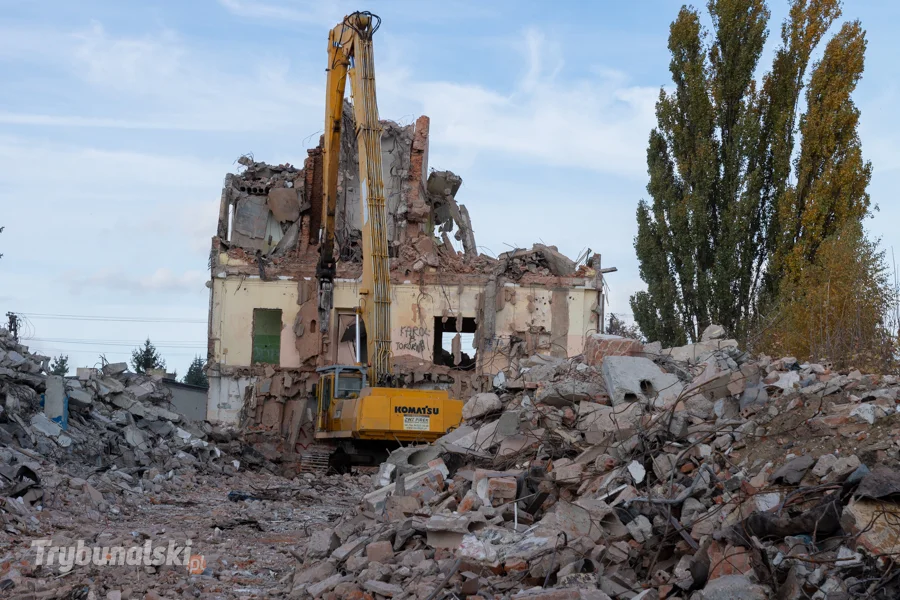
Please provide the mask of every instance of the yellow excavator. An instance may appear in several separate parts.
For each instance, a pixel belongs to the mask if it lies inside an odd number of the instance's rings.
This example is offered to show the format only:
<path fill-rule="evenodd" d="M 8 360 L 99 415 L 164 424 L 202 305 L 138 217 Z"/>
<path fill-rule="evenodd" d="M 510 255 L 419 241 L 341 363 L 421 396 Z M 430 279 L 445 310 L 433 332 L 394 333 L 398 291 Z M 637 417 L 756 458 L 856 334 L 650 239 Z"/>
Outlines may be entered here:
<path fill-rule="evenodd" d="M 395 387 L 392 371 L 391 334 L 391 290 L 387 232 L 387 219 L 382 171 L 381 128 L 377 111 L 372 39 L 381 22 L 379 17 L 369 12 L 356 12 L 343 19 L 329 34 L 324 141 L 323 219 L 320 234 L 320 258 L 316 269 L 320 331 L 327 335 L 333 303 L 333 289 L 336 272 L 335 247 L 335 223 L 342 117 L 346 79 L 350 77 L 357 131 L 362 223 L 363 265 L 355 328 L 356 364 L 318 367 L 316 439 L 333 441 L 338 448 L 331 465 L 341 472 L 351 464 L 375 464 L 386 454 L 388 446 L 419 441 L 431 442 L 460 424 L 463 401 L 450 399 L 447 390 L 421 390 Z M 360 354 L 363 344 L 366 348 L 367 364 L 362 364 Z"/>

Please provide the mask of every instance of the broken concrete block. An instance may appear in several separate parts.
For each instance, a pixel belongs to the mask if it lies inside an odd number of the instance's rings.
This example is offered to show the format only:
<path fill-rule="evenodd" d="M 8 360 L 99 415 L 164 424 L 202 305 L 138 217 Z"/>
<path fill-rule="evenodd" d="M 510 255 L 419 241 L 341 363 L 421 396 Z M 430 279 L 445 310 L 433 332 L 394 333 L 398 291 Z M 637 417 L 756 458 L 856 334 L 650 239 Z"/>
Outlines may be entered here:
<path fill-rule="evenodd" d="M 765 406 L 768 402 L 768 394 L 763 386 L 755 386 L 753 387 L 746 387 L 741 395 L 739 403 L 739 407 L 741 411 L 752 408 Z"/>
<path fill-rule="evenodd" d="M 553 469 L 554 479 L 559 485 L 569 485 L 578 484 L 581 482 L 585 464 L 579 463 L 572 463 Z"/>
<path fill-rule="evenodd" d="M 340 541 L 333 529 L 326 528 L 324 529 L 317 529 L 313 531 L 307 544 L 307 548 L 306 555 L 308 559 L 315 559 L 324 558 L 332 554 L 340 545 Z"/>
<path fill-rule="evenodd" d="M 76 370 L 76 376 L 79 381 L 86 381 L 90 380 L 92 376 L 99 372 L 96 368 L 79 367 Z"/>
<path fill-rule="evenodd" d="M 275 187 L 270 189 L 267 198 L 267 206 L 272 213 L 279 222 L 292 222 L 298 220 L 300 213 L 300 208 L 298 192 L 296 188 Z"/>
<path fill-rule="evenodd" d="M 101 503 L 105 501 L 105 499 L 101 492 L 95 488 L 87 482 L 84 482 L 82 488 L 89 501 L 95 505 L 99 505 Z"/>
<path fill-rule="evenodd" d="M 545 430 L 543 429 L 537 429 L 531 431 L 526 434 L 508 436 L 502 441 L 497 452 L 497 456 L 507 456 L 517 454 L 530 447 L 535 447 L 539 445 Z"/>
<path fill-rule="evenodd" d="M 127 387 L 125 391 L 129 393 L 138 401 L 142 401 L 155 391 L 154 387 L 148 383 L 143 384 L 134 384 Z"/>
<path fill-rule="evenodd" d="M 721 325 L 712 324 L 705 328 L 701 335 L 701 341 L 704 342 L 721 339 L 724 339 L 726 334 L 724 329 Z"/>
<path fill-rule="evenodd" d="M 368 580 L 362 584 L 364 589 L 375 594 L 389 598 L 403 594 L 403 588 L 397 585 L 376 580 Z M 313 597 L 319 597 L 315 593 Z"/>
<path fill-rule="evenodd" d="M 457 438 L 453 444 L 458 447 L 465 450 L 487 451 L 501 443 L 506 436 L 501 434 L 498 430 L 499 421 L 495 421 L 481 426 L 477 429 L 469 431 L 461 437 Z"/>
<path fill-rule="evenodd" d="M 103 366 L 102 370 L 105 375 L 110 376 L 117 375 L 127 371 L 127 363 L 123 362 L 117 363 L 110 363 L 104 366 Z"/>
<path fill-rule="evenodd" d="M 714 361 L 710 361 L 705 364 L 704 371 L 694 379 L 684 390 L 684 395 L 689 395 L 702 394 L 712 401 L 713 401 L 733 395 L 729 387 L 733 373 L 729 370 L 720 369 Z"/>
<path fill-rule="evenodd" d="M 483 416 L 486 414 L 497 411 L 502 409 L 502 404 L 499 398 L 495 393 L 481 393 L 477 394 L 468 400 L 463 407 L 462 412 L 463 418 L 467 420 Z"/>
<path fill-rule="evenodd" d="M 809 455 L 804 455 L 793 459 L 774 472 L 769 479 L 770 483 L 777 483 L 782 482 L 789 485 L 798 485 L 808 470 L 815 464 L 816 459 Z"/>
<path fill-rule="evenodd" d="M 312 566 L 296 573 L 293 579 L 294 585 L 306 584 L 318 581 L 322 581 L 335 574 L 336 568 L 332 562 L 320 561 Z"/>
<path fill-rule="evenodd" d="M 134 425 L 130 425 L 123 430 L 124 440 L 133 447 L 138 448 L 147 448 L 146 438 L 143 432 Z"/>
<path fill-rule="evenodd" d="M 646 474 L 646 470 L 640 462 L 633 460 L 628 466 L 627 468 L 632 477 L 634 483 L 638 484 L 642 482 Z"/>
<path fill-rule="evenodd" d="M 511 597 L 515 600 L 611 600 L 610 596 L 598 589 L 588 589 L 587 587 L 563 588 L 551 588 L 535 587 L 518 593 Z"/>
<path fill-rule="evenodd" d="M 517 410 L 507 410 L 500 415 L 497 430 L 501 435 L 508 436 L 513 436 L 519 433 L 519 423 L 523 415 L 523 411 Z"/>
<path fill-rule="evenodd" d="M 628 523 L 625 525 L 634 540 L 639 543 L 644 543 L 652 537 L 652 525 L 645 515 L 639 515 Z"/>
<path fill-rule="evenodd" d="M 822 454 L 817 461 L 811 472 L 816 477 L 821 478 L 828 474 L 832 469 L 838 460 L 837 456 L 830 454 Z"/>
<path fill-rule="evenodd" d="M 32 428 L 49 437 L 57 437 L 62 433 L 62 429 L 60 425 L 52 421 L 43 413 L 36 413 L 31 419 L 30 423 Z"/>
<path fill-rule="evenodd" d="M 700 591 L 690 597 L 694 600 L 766 600 L 772 597 L 767 588 L 753 583 L 747 575 L 728 575 L 712 580 Z"/>
<path fill-rule="evenodd" d="M 44 414 L 52 421 L 59 424 L 64 428 L 68 415 L 65 390 L 65 379 L 60 376 L 52 375 L 47 377 L 46 386 L 46 390 L 44 396 Z"/>
<path fill-rule="evenodd" d="M 704 341 L 679 347 L 663 349 L 661 354 L 669 357 L 678 362 L 682 362 L 690 364 L 697 364 L 706 360 L 715 352 L 721 349 L 728 348 L 737 348 L 738 344 L 736 340 L 732 339 L 726 340 L 714 340 Z"/>
<path fill-rule="evenodd" d="M 391 541 L 379 541 L 377 542 L 372 542 L 366 546 L 366 556 L 369 561 L 385 564 L 389 561 L 393 559 L 394 555 L 393 547 Z"/>
<path fill-rule="evenodd" d="M 388 462 L 385 462 L 380 465 L 378 473 L 374 477 L 373 481 L 376 488 L 378 488 L 389 485 L 393 479 L 393 475 L 396 470 L 396 465 Z"/>
<path fill-rule="evenodd" d="M 778 379 L 772 383 L 768 383 L 769 386 L 779 388 L 785 393 L 793 391 L 800 387 L 800 375 L 797 371 L 778 372 Z"/>
<path fill-rule="evenodd" d="M 335 574 L 317 583 L 311 585 L 307 588 L 307 592 L 314 598 L 321 598 L 325 593 L 330 591 L 345 579 L 341 573 L 335 573 Z"/>
<path fill-rule="evenodd" d="M 652 463 L 654 473 L 660 482 L 668 482 L 670 479 L 676 467 L 676 458 L 674 455 L 666 453 L 661 453 L 654 457 Z"/>
<path fill-rule="evenodd" d="M 70 390 L 67 395 L 70 404 L 79 408 L 90 408 L 93 404 L 93 395 L 84 390 L 79 390 Z"/>
<path fill-rule="evenodd" d="M 605 389 L 598 384 L 574 379 L 547 383 L 539 388 L 535 396 L 535 402 L 559 408 L 569 406 L 573 406 L 581 401 L 592 400 L 605 394 Z"/>
<path fill-rule="evenodd" d="M 854 408 L 849 414 L 850 418 L 857 422 L 864 422 L 873 425 L 878 417 L 885 416 L 885 412 L 871 403 L 862 403 Z"/>
<path fill-rule="evenodd" d="M 638 401 L 651 403 L 655 406 L 667 406 L 676 400 L 683 389 L 683 385 L 675 375 L 666 373 L 650 360 L 642 357 L 611 356 L 603 361 L 602 370 L 610 398 L 613 406 L 625 403 Z"/>
<path fill-rule="evenodd" d="M 579 431 L 597 431 L 609 433 L 631 430 L 640 420 L 643 409 L 641 405 L 636 403 L 621 404 L 617 406 L 608 406 L 590 402 L 581 402 L 578 408 L 578 418 L 576 426 Z"/>
<path fill-rule="evenodd" d="M 461 514 L 464 514 L 471 511 L 478 510 L 483 504 L 481 499 L 474 490 L 469 489 L 466 493 L 458 505 L 457 512 Z"/>
<path fill-rule="evenodd" d="M 418 496 L 420 500 L 425 501 L 433 496 L 436 490 L 442 490 L 446 469 L 445 465 L 442 469 L 438 468 L 421 471 L 405 475 L 404 480 L 407 495 Z M 364 501 L 367 507 L 374 512 L 380 512 L 384 509 L 387 498 L 394 494 L 397 484 L 395 482 L 364 495 Z"/>
<path fill-rule="evenodd" d="M 435 515 L 429 518 L 425 525 L 427 536 L 427 541 L 430 546 L 437 548 L 455 549 L 460 547 L 466 535 L 485 526 L 485 517 L 479 512 L 473 511 L 465 514 L 451 515 Z"/>
<path fill-rule="evenodd" d="M 384 507 L 385 514 L 389 520 L 394 521 L 400 520 L 406 516 L 414 513 L 419 509 L 421 505 L 419 500 L 412 496 L 391 496 L 386 499 Z"/>
<path fill-rule="evenodd" d="M 104 386 L 108 391 L 104 396 L 110 393 L 120 393 L 125 391 L 125 385 L 119 381 L 111 377 L 104 377 L 99 380 L 99 382 L 103 388 Z"/>

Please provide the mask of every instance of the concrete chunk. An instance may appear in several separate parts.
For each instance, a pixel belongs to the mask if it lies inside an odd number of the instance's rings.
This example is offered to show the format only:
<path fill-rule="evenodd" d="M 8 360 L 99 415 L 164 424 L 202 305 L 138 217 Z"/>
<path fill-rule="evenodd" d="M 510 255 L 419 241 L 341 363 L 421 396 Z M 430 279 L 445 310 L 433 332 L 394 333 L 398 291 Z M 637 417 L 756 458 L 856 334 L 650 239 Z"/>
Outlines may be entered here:
<path fill-rule="evenodd" d="M 479 393 L 468 400 L 463 407 L 462 412 L 463 418 L 467 420 L 482 416 L 486 414 L 500 410 L 502 408 L 502 404 L 498 396 L 493 393 Z"/>
<path fill-rule="evenodd" d="M 126 392 L 130 393 L 136 400 L 141 401 L 155 391 L 152 385 L 144 383 L 146 384 L 134 384 L 127 387 Z"/>
<path fill-rule="evenodd" d="M 49 437 L 58 437 L 62 432 L 62 428 L 56 423 L 52 421 L 44 413 L 36 413 L 31 419 L 31 424 L 32 428 Z"/>
<path fill-rule="evenodd" d="M 753 583 L 746 575 L 728 575 L 710 581 L 702 591 L 696 593 L 691 597 L 699 600 L 766 600 L 771 597 L 766 588 Z"/>
<path fill-rule="evenodd" d="M 117 363 L 110 363 L 104 366 L 102 370 L 105 375 L 110 376 L 120 374 L 127 371 L 127 363 L 123 362 Z"/>
<path fill-rule="evenodd" d="M 307 588 L 307 592 L 315 598 L 321 598 L 323 594 L 333 589 L 344 580 L 344 576 L 339 573 L 335 573 L 324 580 L 318 583 L 311 585 Z"/>
<path fill-rule="evenodd" d="M 67 410 L 65 398 L 65 380 L 60 376 L 52 375 L 47 378 L 44 405 L 44 412 L 50 420 L 60 423 L 64 422 L 67 416 Z"/>
<path fill-rule="evenodd" d="M 307 550 L 306 554 L 307 558 L 312 559 L 323 558 L 328 556 L 338 548 L 340 541 L 333 529 L 316 529 L 312 534 L 307 544 Z"/>
<path fill-rule="evenodd" d="M 84 408 L 89 408 L 93 403 L 93 395 L 84 390 L 70 390 L 67 395 L 70 404 L 77 407 Z"/>
<path fill-rule="evenodd" d="M 656 406 L 666 406 L 675 401 L 684 387 L 677 376 L 663 372 L 657 365 L 647 358 L 623 356 L 610 356 L 603 361 L 602 368 L 607 390 L 613 406 L 629 402 L 651 402 Z"/>
<path fill-rule="evenodd" d="M 267 204 L 272 213 L 278 221 L 283 222 L 289 221 L 293 222 L 299 218 L 300 210 L 299 198 L 297 189 L 280 187 L 282 188 L 272 188 L 269 192 L 267 198 Z"/>
<path fill-rule="evenodd" d="M 583 402 L 579 404 L 578 411 L 577 429 L 581 431 L 598 431 L 610 433 L 631 429 L 640 419 L 642 408 L 639 404 L 633 403 L 616 406 L 610 406 L 602 405 L 591 402 Z"/>
<path fill-rule="evenodd" d="M 400 596 L 403 592 L 403 588 L 397 585 L 375 580 L 368 580 L 363 584 L 363 588 L 368 591 L 382 596 L 389 597 Z"/>

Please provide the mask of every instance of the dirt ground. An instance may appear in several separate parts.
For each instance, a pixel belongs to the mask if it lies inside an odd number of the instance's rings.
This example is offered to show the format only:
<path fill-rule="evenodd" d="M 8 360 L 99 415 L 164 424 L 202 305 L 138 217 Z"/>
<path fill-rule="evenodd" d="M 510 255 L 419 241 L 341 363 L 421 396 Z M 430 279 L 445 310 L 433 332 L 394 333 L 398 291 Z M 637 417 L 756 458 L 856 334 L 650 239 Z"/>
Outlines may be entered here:
<path fill-rule="evenodd" d="M 289 480 L 265 474 L 239 473 L 235 476 L 191 474 L 165 483 L 163 492 L 145 495 L 109 490 L 103 496 L 116 502 L 88 503 L 77 486 L 81 481 L 61 474 L 45 482 L 45 504 L 31 515 L 21 514 L 29 510 L 20 505 L 21 523 L 6 523 L 6 534 L 0 544 L 0 596 L 19 599 L 56 598 L 142 598 L 148 593 L 164 598 L 265 598 L 289 593 L 291 577 L 298 563 L 295 548 L 317 527 L 336 521 L 348 507 L 355 506 L 367 484 L 365 477 L 337 476 Z M 53 546 L 76 545 L 79 539 L 88 547 L 141 546 L 149 540 L 153 547 L 164 546 L 171 540 L 182 547 L 191 539 L 190 555 L 204 557 L 194 561 L 192 574 L 187 566 L 76 565 L 68 572 L 61 572 L 58 563 L 37 565 L 37 548 L 31 547 L 32 540 L 53 538 Z"/>

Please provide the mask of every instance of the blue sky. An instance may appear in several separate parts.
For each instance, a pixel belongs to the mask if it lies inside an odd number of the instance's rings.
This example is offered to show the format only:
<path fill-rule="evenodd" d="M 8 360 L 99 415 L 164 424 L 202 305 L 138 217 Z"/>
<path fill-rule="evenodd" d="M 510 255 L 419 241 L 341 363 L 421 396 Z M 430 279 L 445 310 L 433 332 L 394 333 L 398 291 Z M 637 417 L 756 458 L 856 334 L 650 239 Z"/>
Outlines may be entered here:
<path fill-rule="evenodd" d="M 645 150 L 659 88 L 669 84 L 667 28 L 682 4 L 676 1 L 610 2 L 342 2 L 287 0 L 215 0 L 184 2 L 0 2 L 0 66 L 5 76 L 0 92 L 0 211 L 0 310 L 51 315 L 91 315 L 156 321 L 90 321 L 33 317 L 28 325 L 32 347 L 50 354 L 68 353 L 74 366 L 94 365 L 102 351 L 112 360 L 124 360 L 137 341 L 150 336 L 181 375 L 194 354 L 205 355 L 209 240 L 214 232 L 221 182 L 240 154 L 251 153 L 259 160 L 299 165 L 323 129 L 326 33 L 346 13 L 365 8 L 383 17 L 375 47 L 380 116 L 408 124 L 422 113 L 432 117 L 430 166 L 457 172 L 465 181 L 457 198 L 469 207 L 481 251 L 492 254 L 543 240 L 573 257 L 589 246 L 620 271 L 608 277 L 612 312 L 629 313 L 627 297 L 641 286 L 632 246 L 635 202 L 646 197 Z M 892 183 L 900 172 L 900 83 L 899 4 L 871 0 L 846 4 L 843 19 L 861 19 L 869 37 L 866 72 L 855 97 L 862 112 L 861 134 L 865 156 L 873 162 L 872 200 L 882 209 L 867 223 L 871 232 L 900 253 L 900 214 Z M 788 3 L 772 0 L 769 43 L 761 65 L 769 66 Z"/>

